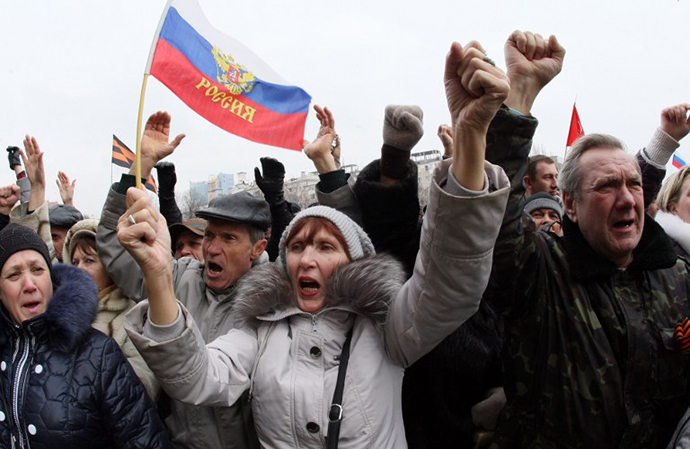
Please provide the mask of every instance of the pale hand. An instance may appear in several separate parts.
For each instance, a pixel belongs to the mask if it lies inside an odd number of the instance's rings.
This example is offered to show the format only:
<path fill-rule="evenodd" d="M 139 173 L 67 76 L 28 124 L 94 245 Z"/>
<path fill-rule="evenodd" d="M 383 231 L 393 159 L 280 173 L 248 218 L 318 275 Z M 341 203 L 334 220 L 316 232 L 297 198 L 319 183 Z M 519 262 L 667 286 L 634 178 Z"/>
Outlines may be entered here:
<path fill-rule="evenodd" d="M 472 41 L 464 49 L 459 43 L 454 42 L 447 56 L 444 79 L 447 102 L 454 129 L 454 140 L 459 129 L 476 131 L 485 134 L 490 123 L 510 91 L 510 84 L 507 77 L 502 70 L 486 61 L 484 51 L 479 43 Z"/>
<path fill-rule="evenodd" d="M 512 83 L 527 81 L 532 82 L 541 89 L 561 72 L 565 55 L 565 49 L 560 44 L 555 36 L 551 35 L 547 41 L 541 35 L 526 31 L 515 31 L 510 35 L 504 46 L 505 58 L 508 76 Z"/>
<path fill-rule="evenodd" d="M 323 108 L 318 105 L 314 105 L 317 117 L 320 123 L 320 127 L 315 140 L 312 143 L 305 139 L 303 143 L 305 155 L 313 162 L 315 167 L 320 174 L 323 174 L 340 169 L 340 160 L 341 150 L 340 143 L 335 130 L 335 121 L 331 111 L 327 108 Z M 336 139 L 336 144 L 335 149 L 333 146 L 334 139 Z"/>
<path fill-rule="evenodd" d="M 159 275 L 172 273 L 171 239 L 165 219 L 152 204 L 146 191 L 128 188 L 126 199 L 128 208 L 119 220 L 117 233 L 119 242 L 132 256 L 141 268 L 145 275 Z M 134 218 L 135 224 L 130 223 L 130 215 Z"/>
<path fill-rule="evenodd" d="M 58 187 L 63 204 L 73 206 L 73 201 L 76 183 L 76 179 L 71 181 L 67 175 L 64 172 L 60 171 L 58 173 L 58 178 L 56 181 L 57 187 Z"/>
<path fill-rule="evenodd" d="M 15 204 L 19 201 L 20 197 L 20 188 L 15 184 L 11 184 L 11 185 L 0 187 L 0 213 L 5 215 L 9 215 L 11 211 Z"/>
<path fill-rule="evenodd" d="M 26 135 L 23 142 L 24 146 L 24 151 L 20 151 L 27 176 L 33 188 L 42 186 L 45 187 L 45 174 L 43 160 L 43 152 L 41 151 L 36 139 L 28 135 Z"/>
<path fill-rule="evenodd" d="M 185 136 L 184 134 L 179 134 L 170 142 L 170 131 L 171 117 L 169 113 L 162 111 L 158 111 L 148 118 L 141 141 L 141 174 L 142 178 L 148 179 L 155 164 L 171 154 L 179 145 Z M 129 174 L 133 174 L 134 164 Z"/>
<path fill-rule="evenodd" d="M 677 105 L 668 107 L 662 110 L 661 117 L 661 123 L 660 128 L 677 141 L 682 140 L 690 131 L 690 119 L 688 116 L 688 111 L 690 111 L 690 103 L 683 103 Z"/>

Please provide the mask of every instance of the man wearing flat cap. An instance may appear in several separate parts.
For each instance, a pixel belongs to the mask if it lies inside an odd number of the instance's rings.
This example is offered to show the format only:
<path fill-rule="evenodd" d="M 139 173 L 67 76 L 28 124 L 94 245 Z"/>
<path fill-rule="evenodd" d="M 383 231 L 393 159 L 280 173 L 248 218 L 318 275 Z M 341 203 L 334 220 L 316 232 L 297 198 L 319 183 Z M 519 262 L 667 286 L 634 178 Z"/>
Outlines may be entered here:
<path fill-rule="evenodd" d="M 201 218 L 195 217 L 186 221 L 170 224 L 168 228 L 170 232 L 173 256 L 177 260 L 183 257 L 191 257 L 199 261 L 203 260 L 202 247 L 203 239 L 207 225 L 207 221 Z"/>
<path fill-rule="evenodd" d="M 51 233 L 51 237 L 55 251 L 55 256 L 60 263 L 62 261 L 63 246 L 67 233 L 72 226 L 84 218 L 81 212 L 72 206 L 63 204 L 57 204 L 49 207 L 49 213 L 48 211 Z"/>
<path fill-rule="evenodd" d="M 261 257 L 267 244 L 265 232 L 272 222 L 268 203 L 245 192 L 214 198 L 207 207 L 196 212 L 196 217 L 207 220 L 202 242 L 202 260 L 185 257 L 173 261 L 172 269 L 176 296 L 191 313 L 204 339 L 207 344 L 235 327 L 235 317 L 232 311 L 232 294 L 235 284 Z M 162 414 L 168 414 L 165 418 L 173 442 L 177 448 L 207 447 L 220 448 L 258 448 L 258 440 L 255 434 L 250 405 L 243 397 L 231 407 L 197 407 L 173 400 L 159 405 Z M 143 300 L 146 295 L 142 275 L 137 264 L 119 242 L 117 236 L 117 224 L 127 207 L 125 197 L 127 189 L 136 183 L 132 169 L 129 175 L 123 175 L 122 180 L 111 187 L 103 210 L 97 234 L 97 244 L 100 258 L 109 274 L 126 295 L 136 301 Z M 164 112 L 157 112 L 148 119 L 141 145 L 141 177 L 148 178 L 154 165 L 168 155 L 177 147 L 184 136 L 180 135 L 169 143 L 170 115 Z M 147 220 L 144 215 L 121 218 L 135 223 Z"/>

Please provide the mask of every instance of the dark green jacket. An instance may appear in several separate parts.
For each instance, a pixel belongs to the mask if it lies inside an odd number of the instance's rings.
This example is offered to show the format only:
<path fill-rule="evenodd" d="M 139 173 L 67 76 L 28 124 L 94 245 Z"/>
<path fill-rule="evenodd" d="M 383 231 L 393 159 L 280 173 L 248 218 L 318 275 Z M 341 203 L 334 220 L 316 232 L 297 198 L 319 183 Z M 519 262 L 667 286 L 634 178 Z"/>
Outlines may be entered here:
<path fill-rule="evenodd" d="M 690 273 L 685 262 L 678 260 L 667 237 L 651 218 L 646 217 L 643 235 L 627 270 L 621 270 L 595 253 L 581 234 L 577 225 L 566 218 L 563 222 L 565 238 L 534 229 L 532 224 L 521 216 L 522 179 L 536 120 L 500 111 L 492 127 L 487 158 L 502 165 L 511 179 L 513 189 L 494 255 L 494 272 L 485 296 L 503 310 L 505 319 L 504 368 L 507 403 L 492 447 L 585 448 L 646 448 L 665 447 L 690 400 L 688 393 L 690 368 L 688 356 L 678 352 L 672 334 L 674 325 L 690 314 L 687 298 L 690 291 Z"/>

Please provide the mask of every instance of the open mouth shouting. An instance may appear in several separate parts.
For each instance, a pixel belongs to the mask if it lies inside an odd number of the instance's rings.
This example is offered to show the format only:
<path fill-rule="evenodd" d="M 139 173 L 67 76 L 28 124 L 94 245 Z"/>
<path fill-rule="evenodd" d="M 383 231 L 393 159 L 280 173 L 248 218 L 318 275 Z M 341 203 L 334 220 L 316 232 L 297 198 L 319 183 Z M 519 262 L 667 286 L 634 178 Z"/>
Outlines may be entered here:
<path fill-rule="evenodd" d="M 298 279 L 299 293 L 304 297 L 311 297 L 315 296 L 319 293 L 321 289 L 321 285 L 317 281 L 310 277 L 303 276 Z"/>

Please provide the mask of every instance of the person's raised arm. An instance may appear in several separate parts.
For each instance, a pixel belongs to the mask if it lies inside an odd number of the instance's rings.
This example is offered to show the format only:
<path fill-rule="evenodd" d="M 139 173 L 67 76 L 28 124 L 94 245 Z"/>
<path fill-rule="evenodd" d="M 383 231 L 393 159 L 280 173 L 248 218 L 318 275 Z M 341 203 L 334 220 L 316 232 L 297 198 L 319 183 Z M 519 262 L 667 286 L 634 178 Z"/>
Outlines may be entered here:
<path fill-rule="evenodd" d="M 320 176 L 335 171 L 341 168 L 340 159 L 341 150 L 339 137 L 335 130 L 335 120 L 331 111 L 326 107 L 322 107 L 318 105 L 313 106 L 320 124 L 315 140 L 312 143 L 305 139 L 303 150 L 305 154 L 313 163 Z"/>
<path fill-rule="evenodd" d="M 76 178 L 70 182 L 69 176 L 60 170 L 58 173 L 58 178 L 56 181 L 60 194 L 63 204 L 71 206 L 75 206 L 73 202 L 75 189 L 76 185 Z"/>
<path fill-rule="evenodd" d="M 541 35 L 527 31 L 515 31 L 510 35 L 505 44 L 504 49 L 507 72 L 511 85 L 510 94 L 504 103 L 509 107 L 525 115 L 529 115 L 533 104 L 540 91 L 554 78 L 559 74 L 562 69 L 565 54 L 565 50 L 554 35 L 545 40 Z"/>
<path fill-rule="evenodd" d="M 148 179 L 154 166 L 160 161 L 171 154 L 179 145 L 185 136 L 184 134 L 179 134 L 170 142 L 170 131 L 171 117 L 169 113 L 164 111 L 158 111 L 150 116 L 147 121 L 141 142 L 141 179 Z M 130 175 L 136 176 L 134 163 L 129 172 Z"/>
<path fill-rule="evenodd" d="M 31 192 L 29 198 L 28 211 L 34 211 L 45 202 L 45 171 L 43 161 L 43 153 L 40 149 L 37 140 L 33 137 L 26 135 L 24 141 L 24 151 L 19 150 L 26 170 L 27 176 L 31 184 Z"/>
<path fill-rule="evenodd" d="M 316 186 L 316 193 L 319 204 L 330 206 L 344 213 L 361 225 L 361 213 L 355 197 L 349 184 L 349 176 L 341 167 L 341 144 L 340 139 L 335 129 L 335 119 L 333 113 L 326 107 L 315 106 L 316 116 L 320 123 L 316 139 L 312 143 L 304 139 L 304 153 L 313 163 L 319 175 L 319 182 Z"/>
<path fill-rule="evenodd" d="M 637 152 L 637 160 L 642 173 L 645 207 L 649 206 L 656 198 L 666 174 L 666 166 L 673 154 L 680 147 L 680 142 L 690 131 L 689 103 L 682 103 L 664 108 L 661 112 L 660 125 L 655 131 L 646 147 Z"/>
<path fill-rule="evenodd" d="M 271 261 L 275 261 L 279 253 L 279 242 L 283 232 L 294 216 L 294 214 L 284 196 L 284 189 L 285 167 L 279 160 L 268 157 L 261 157 L 260 161 L 262 169 L 255 167 L 254 171 L 256 184 L 262 192 L 266 201 L 270 205 L 271 219 L 271 233 L 266 250 Z"/>
<path fill-rule="evenodd" d="M 452 172 L 455 179 L 461 186 L 469 190 L 480 191 L 484 189 L 484 167 L 487 131 L 494 116 L 510 92 L 510 84 L 506 76 L 486 55 L 480 44 L 473 41 L 464 48 L 457 42 L 453 43 L 447 57 L 444 79 L 447 101 L 452 120 L 453 134 L 453 153 Z"/>
<path fill-rule="evenodd" d="M 11 185 L 0 187 L 0 230 L 4 228 L 10 221 L 10 213 L 15 204 L 20 200 L 20 188 L 15 184 L 11 184 Z"/>
<path fill-rule="evenodd" d="M 166 219 L 167 223 L 171 225 L 175 223 L 182 223 L 184 220 L 181 212 L 176 202 L 174 190 L 177 180 L 175 165 L 171 162 L 167 161 L 161 161 L 155 165 L 158 175 L 159 187 L 158 191 L 160 211 Z"/>
<path fill-rule="evenodd" d="M 494 243 L 498 234 L 509 191 L 508 179 L 500 168 L 485 162 L 486 136 L 489 125 L 509 93 L 510 87 L 507 77 L 485 54 L 479 43 L 473 41 L 464 48 L 457 42 L 452 45 L 447 57 L 444 78 L 447 100 L 453 128 L 453 159 L 442 162 L 435 171 L 429 194 L 429 204 L 423 223 L 420 246 L 412 276 L 399 291 L 390 306 L 389 319 L 384 328 L 386 347 L 391 358 L 403 366 L 408 366 L 434 347 L 476 312 L 489 278 Z"/>
<path fill-rule="evenodd" d="M 174 293 L 173 280 L 173 267 L 170 236 L 165 219 L 152 204 L 146 192 L 131 187 L 127 193 L 127 204 L 128 208 L 119 220 L 117 236 L 121 244 L 130 254 L 139 266 L 142 272 L 150 309 L 150 318 L 153 323 L 159 325 L 167 325 L 173 323 L 178 315 L 178 308 Z"/>

